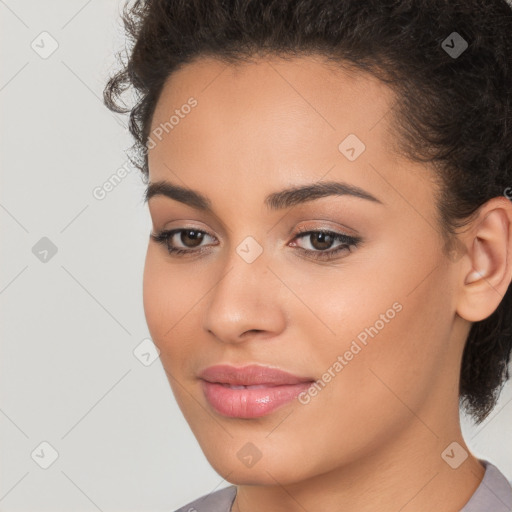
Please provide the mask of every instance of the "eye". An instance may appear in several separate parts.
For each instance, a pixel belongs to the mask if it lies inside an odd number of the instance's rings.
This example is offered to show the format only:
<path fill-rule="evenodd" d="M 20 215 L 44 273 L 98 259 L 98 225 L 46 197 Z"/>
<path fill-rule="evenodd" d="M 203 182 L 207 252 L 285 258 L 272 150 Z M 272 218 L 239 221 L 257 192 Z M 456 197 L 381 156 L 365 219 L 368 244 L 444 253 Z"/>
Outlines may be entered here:
<path fill-rule="evenodd" d="M 167 247 L 169 254 L 184 255 L 187 253 L 196 253 L 200 251 L 196 250 L 204 239 L 204 235 L 210 236 L 208 233 L 194 228 L 177 228 L 179 229 L 165 230 L 150 235 L 153 240 Z M 172 244 L 177 241 L 181 242 L 186 247 L 184 248 L 177 247 Z"/>
<path fill-rule="evenodd" d="M 300 250 L 312 257 L 317 259 L 326 260 L 332 259 L 342 252 L 346 251 L 350 252 L 351 247 L 357 247 L 361 241 L 361 238 L 326 230 L 311 230 L 307 231 L 299 231 L 299 234 L 294 239 L 305 239 L 313 249 L 307 249 L 299 247 Z M 330 249 L 335 241 L 341 242 L 336 248 Z"/>
<path fill-rule="evenodd" d="M 326 230 L 308 230 L 310 231 L 299 230 L 296 234 L 293 240 L 309 239 L 310 249 L 298 246 L 298 249 L 312 258 L 322 260 L 329 260 L 334 258 L 343 251 L 351 252 L 351 247 L 357 247 L 361 241 L 361 238 Z M 202 243 L 206 237 L 215 238 L 204 231 L 193 228 L 178 228 L 171 230 L 164 230 L 155 234 L 151 233 L 151 239 L 165 246 L 169 254 L 182 257 L 199 253 L 203 251 Z M 333 249 L 331 249 L 334 242 L 339 242 L 339 245 Z M 181 243 L 183 247 L 176 247 L 175 243 Z M 291 246 L 297 246 L 298 243 L 292 242 Z"/>

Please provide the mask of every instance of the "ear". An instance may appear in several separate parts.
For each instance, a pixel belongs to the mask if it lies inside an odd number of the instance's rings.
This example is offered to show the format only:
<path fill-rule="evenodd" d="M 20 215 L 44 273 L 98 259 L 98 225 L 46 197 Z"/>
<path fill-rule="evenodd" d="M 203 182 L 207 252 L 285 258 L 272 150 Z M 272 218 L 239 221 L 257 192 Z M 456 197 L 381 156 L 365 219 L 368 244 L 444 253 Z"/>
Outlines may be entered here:
<path fill-rule="evenodd" d="M 461 271 L 458 284 L 459 288 L 456 311 L 461 317 L 471 322 L 481 321 L 489 316 L 496 310 L 504 296 L 512 279 L 512 202 L 505 197 L 501 196 L 493 198 L 480 207 L 478 216 L 471 222 L 471 226 L 463 236 L 466 254 L 459 261 Z"/>

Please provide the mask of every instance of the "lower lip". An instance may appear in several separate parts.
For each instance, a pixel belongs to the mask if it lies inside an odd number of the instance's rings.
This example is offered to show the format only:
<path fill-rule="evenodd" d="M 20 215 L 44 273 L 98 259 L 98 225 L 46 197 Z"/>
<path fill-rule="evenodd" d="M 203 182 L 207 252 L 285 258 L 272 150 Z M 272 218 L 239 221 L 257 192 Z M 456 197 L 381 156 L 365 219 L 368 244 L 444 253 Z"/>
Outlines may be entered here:
<path fill-rule="evenodd" d="M 224 416 L 240 418 L 254 418 L 266 415 L 295 399 L 301 392 L 306 390 L 311 386 L 312 382 L 307 382 L 291 385 L 284 385 L 254 388 L 234 389 L 218 383 L 213 383 L 202 380 L 202 386 L 203 392 L 207 400 L 216 411 Z"/>

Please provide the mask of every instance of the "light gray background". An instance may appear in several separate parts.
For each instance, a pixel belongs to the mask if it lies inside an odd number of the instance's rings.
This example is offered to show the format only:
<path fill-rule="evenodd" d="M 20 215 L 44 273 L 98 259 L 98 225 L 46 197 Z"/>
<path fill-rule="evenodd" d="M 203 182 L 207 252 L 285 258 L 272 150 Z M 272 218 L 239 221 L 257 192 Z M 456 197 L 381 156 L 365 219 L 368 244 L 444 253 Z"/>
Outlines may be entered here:
<path fill-rule="evenodd" d="M 135 169 L 101 201 L 91 193 L 127 162 L 125 150 L 133 143 L 126 129 L 126 117 L 114 115 L 101 104 L 102 91 L 109 73 L 118 66 L 113 56 L 125 43 L 119 16 L 120 0 L 0 1 L 0 96 L 1 114 L 0 161 L 2 176 L 0 207 L 2 265 L 0 269 L 1 344 L 0 463 L 0 511 L 171 511 L 203 494 L 229 484 L 211 469 L 176 404 L 158 358 L 147 367 L 132 352 L 149 335 L 143 314 L 142 277 L 145 252 L 151 225 L 147 208 L 142 203 L 144 185 Z M 512 444 L 510 440 L 512 386 L 508 383 L 495 410 L 488 420 L 477 429 L 464 420 L 464 435 L 475 454 L 495 463 L 512 480 Z M 57 253 L 43 262 L 33 252 L 33 247 L 45 236 L 57 247 Z M 34 40 L 39 52 L 50 49 L 50 38 L 39 35 L 46 30 L 59 45 L 55 53 L 44 59 L 31 46 Z M 48 442 L 59 454 L 48 470 L 39 466 L 50 460 L 51 450 L 40 443 Z"/>

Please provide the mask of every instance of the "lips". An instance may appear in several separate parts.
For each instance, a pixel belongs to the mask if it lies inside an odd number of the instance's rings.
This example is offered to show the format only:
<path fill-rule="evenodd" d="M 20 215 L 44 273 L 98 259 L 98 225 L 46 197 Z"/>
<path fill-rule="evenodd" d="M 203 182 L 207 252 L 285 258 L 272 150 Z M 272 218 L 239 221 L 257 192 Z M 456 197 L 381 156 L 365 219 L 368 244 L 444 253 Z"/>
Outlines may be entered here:
<path fill-rule="evenodd" d="M 314 379 L 307 377 L 300 377 L 278 369 L 255 365 L 251 365 L 239 368 L 227 365 L 218 365 L 207 368 L 200 373 L 203 394 L 210 406 L 218 413 L 224 416 L 234 418 L 257 418 L 268 414 L 285 405 L 290 403 L 302 392 L 308 389 Z"/>
<path fill-rule="evenodd" d="M 200 373 L 199 377 L 206 381 L 214 383 L 226 384 L 230 386 L 254 386 L 267 387 L 283 385 L 291 385 L 314 381 L 315 379 L 308 377 L 300 377 L 279 369 L 256 365 L 249 365 L 244 367 L 238 368 L 228 365 L 215 365 L 207 368 Z"/>

